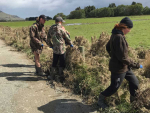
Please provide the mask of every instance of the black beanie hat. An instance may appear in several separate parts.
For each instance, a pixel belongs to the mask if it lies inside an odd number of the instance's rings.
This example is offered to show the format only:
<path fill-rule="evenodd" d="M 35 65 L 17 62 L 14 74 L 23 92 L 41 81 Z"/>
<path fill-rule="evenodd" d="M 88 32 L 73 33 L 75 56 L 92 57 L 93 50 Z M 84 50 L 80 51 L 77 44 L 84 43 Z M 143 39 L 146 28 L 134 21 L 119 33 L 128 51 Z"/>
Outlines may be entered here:
<path fill-rule="evenodd" d="M 120 22 L 120 23 L 127 24 L 125 25 L 129 28 L 133 28 L 133 23 L 131 19 L 127 17 L 123 18 Z"/>

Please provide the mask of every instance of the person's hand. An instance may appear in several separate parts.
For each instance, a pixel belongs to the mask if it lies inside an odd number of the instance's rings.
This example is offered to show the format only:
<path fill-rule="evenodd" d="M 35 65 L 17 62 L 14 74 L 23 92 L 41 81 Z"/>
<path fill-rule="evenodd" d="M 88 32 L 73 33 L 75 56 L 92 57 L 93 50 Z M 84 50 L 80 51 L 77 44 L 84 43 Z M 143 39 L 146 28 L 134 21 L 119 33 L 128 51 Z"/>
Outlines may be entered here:
<path fill-rule="evenodd" d="M 41 44 L 42 47 L 45 45 Z"/>
<path fill-rule="evenodd" d="M 143 68 L 143 65 L 140 65 L 140 68 Z"/>
<path fill-rule="evenodd" d="M 70 47 L 75 47 L 72 45 L 70 45 Z"/>
<path fill-rule="evenodd" d="M 66 33 L 70 35 L 70 34 L 67 30 Z"/>

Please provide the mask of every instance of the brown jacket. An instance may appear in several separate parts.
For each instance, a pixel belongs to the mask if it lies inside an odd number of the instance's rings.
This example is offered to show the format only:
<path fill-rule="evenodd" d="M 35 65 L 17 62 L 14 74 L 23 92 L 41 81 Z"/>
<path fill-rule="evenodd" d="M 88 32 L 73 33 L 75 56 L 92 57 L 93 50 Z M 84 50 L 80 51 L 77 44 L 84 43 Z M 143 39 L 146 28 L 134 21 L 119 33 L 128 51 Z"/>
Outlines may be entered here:
<path fill-rule="evenodd" d="M 44 29 L 44 26 L 39 24 L 37 21 L 36 23 L 31 26 L 30 29 L 30 45 L 33 52 L 36 51 L 39 55 L 42 51 L 42 46 L 41 46 L 43 42 L 43 39 L 46 43 L 47 41 L 47 36 Z"/>
<path fill-rule="evenodd" d="M 106 46 L 106 50 L 107 50 L 111 57 L 109 64 L 109 70 L 114 73 L 123 73 L 127 71 L 128 71 L 128 67 L 138 68 L 136 69 L 140 68 L 140 67 L 139 63 L 136 63 L 132 61 L 132 60 L 128 58 L 128 44 L 122 31 L 114 29 L 112 32 L 111 38 L 110 39 Z"/>

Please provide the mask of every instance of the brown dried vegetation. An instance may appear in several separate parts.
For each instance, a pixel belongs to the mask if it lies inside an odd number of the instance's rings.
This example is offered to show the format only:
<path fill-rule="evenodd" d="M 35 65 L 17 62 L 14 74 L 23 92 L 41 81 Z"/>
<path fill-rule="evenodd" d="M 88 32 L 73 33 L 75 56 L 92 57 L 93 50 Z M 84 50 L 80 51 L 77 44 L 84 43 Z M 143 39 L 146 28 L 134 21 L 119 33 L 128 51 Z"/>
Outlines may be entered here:
<path fill-rule="evenodd" d="M 74 48 L 70 48 L 70 46 L 67 46 L 66 59 L 66 63 L 67 65 L 65 70 L 64 71 L 65 77 L 66 75 L 66 80 L 64 84 L 67 87 L 71 89 L 76 93 L 80 94 L 85 97 L 88 101 L 89 102 L 95 102 L 95 98 L 97 100 L 99 93 L 109 86 L 110 82 L 110 73 L 108 69 L 109 57 L 108 53 L 106 51 L 105 47 L 110 37 L 107 33 L 102 32 L 99 38 L 95 37 L 91 37 L 91 43 L 86 39 L 85 38 L 80 36 L 75 38 L 73 42 L 74 46 Z M 134 109 L 143 110 L 144 106 L 147 110 L 150 109 L 150 100 L 149 102 L 150 96 L 149 97 L 150 92 L 150 88 L 149 90 L 150 82 L 149 80 L 150 76 L 150 62 L 149 51 L 140 48 L 135 50 L 131 48 L 129 48 L 129 54 L 130 58 L 144 64 L 144 69 L 140 70 L 134 70 L 135 75 L 137 76 L 140 82 L 140 91 L 138 99 L 134 104 L 133 102 Z M 29 32 L 29 28 L 21 28 L 13 29 L 9 27 L 6 27 L 0 26 L 0 38 L 6 41 L 7 44 L 16 47 L 19 51 L 23 51 L 27 53 L 27 55 L 31 58 L 33 58 L 33 55 L 30 49 L 29 43 L 30 41 Z M 129 102 L 129 92 L 127 91 L 128 87 L 128 84 L 125 80 L 121 87 L 115 95 L 111 97 L 107 100 L 110 105 L 121 104 L 122 100 Z M 52 62 L 53 55 L 52 51 L 53 50 L 44 45 L 44 49 L 42 54 L 41 55 L 41 63 L 43 67 L 43 70 L 47 73 L 49 73 Z M 82 46 L 84 46 L 85 50 L 84 52 L 85 54 L 85 58 L 84 58 L 79 49 Z M 48 28 L 46 28 L 46 33 L 48 30 Z"/>

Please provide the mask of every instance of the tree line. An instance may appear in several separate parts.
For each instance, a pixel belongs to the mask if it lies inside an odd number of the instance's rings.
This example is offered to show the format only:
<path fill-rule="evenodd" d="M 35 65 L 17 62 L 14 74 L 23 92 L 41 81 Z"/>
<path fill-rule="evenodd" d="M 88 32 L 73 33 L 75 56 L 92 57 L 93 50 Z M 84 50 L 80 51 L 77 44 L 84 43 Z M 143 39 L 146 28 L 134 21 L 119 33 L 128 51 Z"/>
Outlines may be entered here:
<path fill-rule="evenodd" d="M 27 21 L 33 21 L 37 19 L 39 17 L 30 17 L 25 19 Z M 52 18 L 48 16 L 46 16 L 47 21 L 50 20 L 52 20 Z"/>
<path fill-rule="evenodd" d="M 67 16 L 62 13 L 59 13 L 52 18 L 54 19 L 58 16 L 62 16 L 64 20 L 65 19 L 72 19 L 89 18 L 93 18 L 108 17 L 123 16 L 140 15 L 149 15 L 150 13 L 150 8 L 148 6 L 144 7 L 143 7 L 142 3 L 131 2 L 133 3 L 130 5 L 122 5 L 116 6 L 115 2 L 108 5 L 110 6 L 102 8 L 97 8 L 94 6 L 90 6 L 84 7 L 84 9 L 79 8 L 81 7 L 77 7 L 73 12 L 72 10 L 68 16 L 67 14 Z"/>

